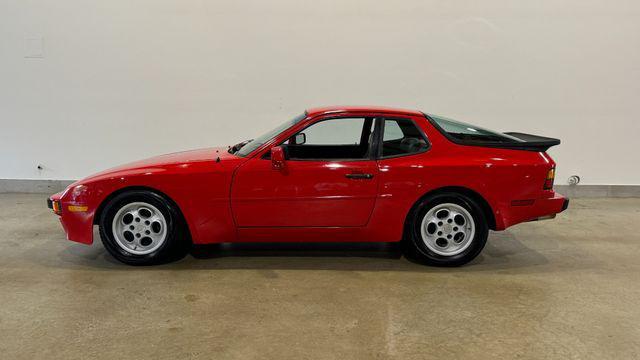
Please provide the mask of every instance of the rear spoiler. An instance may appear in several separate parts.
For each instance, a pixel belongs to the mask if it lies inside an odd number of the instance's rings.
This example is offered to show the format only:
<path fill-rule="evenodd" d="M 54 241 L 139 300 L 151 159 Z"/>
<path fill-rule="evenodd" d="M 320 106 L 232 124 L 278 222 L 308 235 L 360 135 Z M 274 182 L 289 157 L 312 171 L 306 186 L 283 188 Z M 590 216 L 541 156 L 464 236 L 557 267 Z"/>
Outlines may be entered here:
<path fill-rule="evenodd" d="M 522 140 L 522 143 L 505 143 L 497 147 L 513 149 L 534 151 L 543 152 L 554 146 L 558 145 L 562 142 L 558 139 L 552 138 L 529 134 L 524 133 L 512 132 L 507 132 L 503 134 L 505 134 Z"/>

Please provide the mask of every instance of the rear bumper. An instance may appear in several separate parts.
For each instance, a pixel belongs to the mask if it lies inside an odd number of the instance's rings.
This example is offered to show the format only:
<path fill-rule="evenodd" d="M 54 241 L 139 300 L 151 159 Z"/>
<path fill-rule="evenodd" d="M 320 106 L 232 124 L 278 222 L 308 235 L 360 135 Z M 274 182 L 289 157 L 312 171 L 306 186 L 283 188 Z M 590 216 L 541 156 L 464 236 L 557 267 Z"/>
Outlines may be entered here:
<path fill-rule="evenodd" d="M 502 212 L 503 218 L 503 229 L 522 222 L 531 221 L 550 219 L 554 218 L 556 214 L 560 213 L 567 209 L 569 205 L 569 200 L 560 194 L 554 193 L 552 197 L 532 200 L 525 203 L 517 203 L 517 206 L 513 202 L 506 207 Z"/>

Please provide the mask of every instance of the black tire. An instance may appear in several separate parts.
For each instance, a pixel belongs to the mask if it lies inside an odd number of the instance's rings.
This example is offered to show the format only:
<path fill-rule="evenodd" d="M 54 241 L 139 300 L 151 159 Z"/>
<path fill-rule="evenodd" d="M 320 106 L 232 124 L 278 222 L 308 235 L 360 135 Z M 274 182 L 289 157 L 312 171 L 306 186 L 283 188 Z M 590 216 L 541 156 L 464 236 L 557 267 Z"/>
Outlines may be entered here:
<path fill-rule="evenodd" d="M 140 190 L 132 190 L 117 195 L 106 204 L 99 219 L 99 226 L 102 243 L 109 253 L 118 260 L 126 264 L 140 266 L 161 264 L 181 259 L 187 254 L 191 244 L 188 228 L 176 205 L 162 195 L 150 191 Z M 161 212 L 166 221 L 166 235 L 164 242 L 157 249 L 150 253 L 142 255 L 132 254 L 119 245 L 114 237 L 112 226 L 113 220 L 117 212 L 123 207 L 134 202 L 142 202 L 152 205 Z"/>
<path fill-rule="evenodd" d="M 405 256 L 410 259 L 427 265 L 447 267 L 460 266 L 465 264 L 474 259 L 482 250 L 486 243 L 488 235 L 488 226 L 486 217 L 481 207 L 474 201 L 468 197 L 458 193 L 452 192 L 445 192 L 425 197 L 416 203 L 410 212 L 408 216 L 405 228 L 404 243 Z M 456 204 L 467 210 L 473 219 L 475 227 L 475 233 L 466 249 L 457 254 L 449 256 L 444 256 L 429 249 L 423 240 L 421 228 L 423 219 L 430 209 L 445 203 Z"/>

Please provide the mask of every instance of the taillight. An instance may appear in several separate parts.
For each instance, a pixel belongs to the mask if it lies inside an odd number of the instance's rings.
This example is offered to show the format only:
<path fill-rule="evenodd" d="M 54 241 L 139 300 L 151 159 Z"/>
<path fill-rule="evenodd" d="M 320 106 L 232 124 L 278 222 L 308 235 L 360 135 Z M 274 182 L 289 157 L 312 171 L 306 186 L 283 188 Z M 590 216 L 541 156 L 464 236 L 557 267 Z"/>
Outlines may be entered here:
<path fill-rule="evenodd" d="M 544 183 L 543 190 L 552 190 L 553 188 L 555 173 L 555 168 L 551 168 L 548 172 Z"/>

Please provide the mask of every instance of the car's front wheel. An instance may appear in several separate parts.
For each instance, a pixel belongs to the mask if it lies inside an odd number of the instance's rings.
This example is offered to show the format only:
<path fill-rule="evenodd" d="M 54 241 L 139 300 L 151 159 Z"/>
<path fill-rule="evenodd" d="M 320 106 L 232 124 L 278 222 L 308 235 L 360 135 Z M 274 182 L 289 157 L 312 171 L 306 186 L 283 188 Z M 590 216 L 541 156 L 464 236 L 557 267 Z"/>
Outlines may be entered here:
<path fill-rule="evenodd" d="M 108 252 L 121 262 L 131 265 L 148 265 L 164 263 L 182 258 L 186 253 L 189 245 L 188 232 L 179 212 L 174 204 L 162 196 L 153 192 L 141 190 L 134 190 L 117 195 L 106 204 L 99 221 L 101 239 Z"/>
<path fill-rule="evenodd" d="M 441 193 L 421 199 L 414 207 L 409 215 L 405 236 L 407 256 L 411 258 L 429 265 L 442 266 L 457 266 L 465 264 L 475 258 L 484 247 L 488 236 L 488 228 L 487 221 L 481 207 L 473 200 L 461 194 L 455 193 Z"/>

